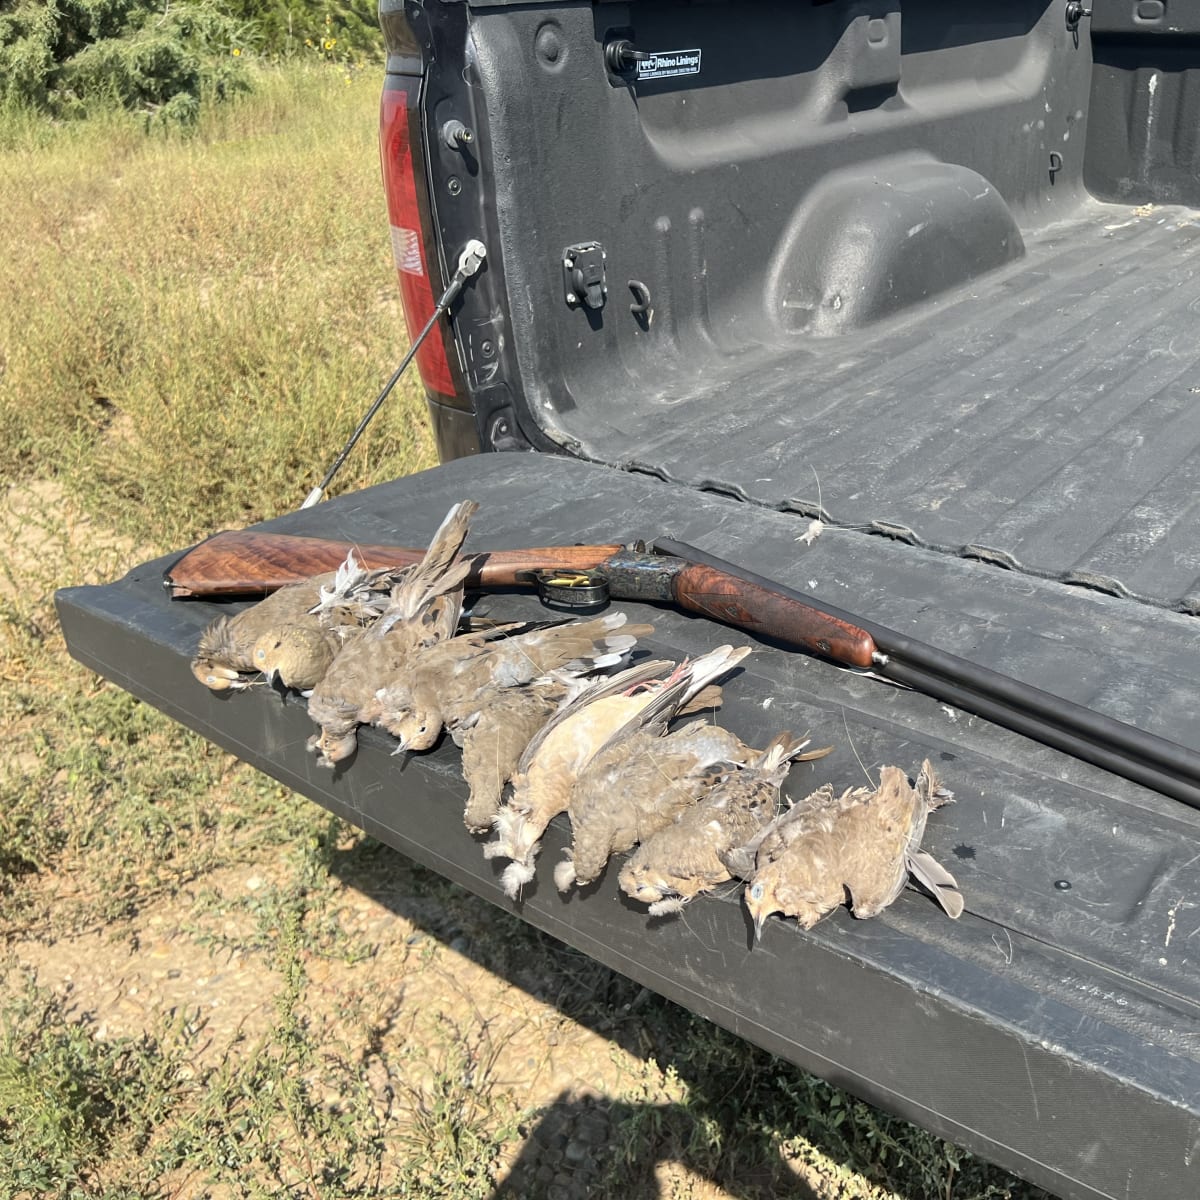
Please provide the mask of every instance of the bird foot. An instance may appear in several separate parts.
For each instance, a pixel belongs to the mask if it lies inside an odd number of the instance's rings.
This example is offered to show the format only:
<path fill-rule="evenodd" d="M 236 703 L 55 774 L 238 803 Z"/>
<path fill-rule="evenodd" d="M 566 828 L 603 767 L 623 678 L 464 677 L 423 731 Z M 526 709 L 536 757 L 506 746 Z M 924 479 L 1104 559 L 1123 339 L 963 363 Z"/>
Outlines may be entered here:
<path fill-rule="evenodd" d="M 568 859 L 556 865 L 553 874 L 554 882 L 558 890 L 565 893 L 574 885 L 576 878 L 575 864 L 572 860 Z"/>

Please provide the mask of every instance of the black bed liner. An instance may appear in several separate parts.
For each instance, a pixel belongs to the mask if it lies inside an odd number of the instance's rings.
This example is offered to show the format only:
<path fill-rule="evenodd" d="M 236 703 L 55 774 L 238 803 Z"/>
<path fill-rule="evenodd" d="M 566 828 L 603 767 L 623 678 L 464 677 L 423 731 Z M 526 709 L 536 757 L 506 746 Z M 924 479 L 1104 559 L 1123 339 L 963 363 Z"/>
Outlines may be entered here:
<path fill-rule="evenodd" d="M 796 795 L 824 781 L 861 782 L 863 768 L 933 758 L 959 802 L 931 820 L 926 845 L 953 868 L 967 897 L 967 915 L 951 923 L 924 896 L 910 891 L 878 919 L 860 923 L 841 910 L 808 934 L 773 920 L 756 948 L 737 894 L 695 901 L 680 920 L 653 921 L 619 895 L 612 868 L 597 886 L 563 900 L 549 878 L 565 841 L 561 819 L 549 830 L 536 877 L 517 909 L 532 924 L 738 1034 L 1067 1197 L 1192 1197 L 1200 1193 L 1200 1015 L 1195 958 L 1200 934 L 1200 813 L 936 702 L 797 654 L 761 646 L 729 685 L 722 721 L 752 741 L 788 727 L 839 747 L 829 759 L 795 770 L 787 790 Z M 506 454 L 463 460 L 269 522 L 266 528 L 388 543 L 422 545 L 453 501 L 471 496 L 482 504 L 468 548 L 621 540 L 671 533 L 870 618 L 1189 745 L 1200 742 L 1195 696 L 1200 656 L 1193 618 L 846 530 L 829 529 L 810 549 L 795 543 L 796 518 L 663 482 L 564 459 Z M 403 770 L 383 737 L 367 730 L 355 759 L 337 775 L 320 769 L 303 745 L 311 730 L 302 702 L 259 691 L 225 698 L 199 688 L 187 668 L 199 632 L 218 607 L 165 598 L 161 559 L 110 585 L 60 591 L 59 612 L 73 656 L 224 747 L 461 885 L 506 907 L 495 870 L 460 824 L 462 785 L 452 745 L 415 759 Z M 649 649 L 668 654 L 695 653 L 738 635 L 705 621 L 630 604 L 621 606 L 658 627 Z M 532 599 L 511 593 L 488 601 L 492 613 L 521 617 L 539 611 Z"/>
<path fill-rule="evenodd" d="M 1121 207 L 1091 203 L 1087 216 L 1026 239 L 1026 258 L 891 321 L 841 337 L 814 338 L 738 356 L 705 380 L 680 379 L 680 395 L 645 396 L 635 407 L 620 390 L 590 394 L 587 405 L 555 414 L 553 434 L 595 461 L 639 469 L 671 480 L 739 496 L 770 507 L 816 514 L 819 500 L 830 520 L 844 525 L 882 530 L 930 548 L 994 560 L 1021 571 L 1091 586 L 1192 613 L 1200 612 L 1200 348 L 1195 334 L 1200 295 L 1200 226 L 1195 209 Z"/>

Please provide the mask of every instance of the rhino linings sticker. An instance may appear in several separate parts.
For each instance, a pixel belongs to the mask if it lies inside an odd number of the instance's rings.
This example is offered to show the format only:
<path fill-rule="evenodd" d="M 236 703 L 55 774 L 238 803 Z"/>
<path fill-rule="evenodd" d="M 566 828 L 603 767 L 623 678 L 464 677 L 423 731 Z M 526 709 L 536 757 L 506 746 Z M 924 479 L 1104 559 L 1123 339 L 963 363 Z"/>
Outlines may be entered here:
<path fill-rule="evenodd" d="M 696 74 L 700 74 L 701 64 L 701 49 L 694 49 L 653 52 L 637 63 L 637 80 L 649 80 Z"/>

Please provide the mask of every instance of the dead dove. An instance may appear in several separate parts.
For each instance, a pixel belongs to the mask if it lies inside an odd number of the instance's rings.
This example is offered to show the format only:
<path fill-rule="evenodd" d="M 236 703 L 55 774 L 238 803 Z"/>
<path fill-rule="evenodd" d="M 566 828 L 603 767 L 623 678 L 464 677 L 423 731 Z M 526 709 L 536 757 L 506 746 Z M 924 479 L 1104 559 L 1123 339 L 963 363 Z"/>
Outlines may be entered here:
<path fill-rule="evenodd" d="M 625 613 L 615 612 L 584 622 L 566 622 L 510 636 L 503 636 L 517 625 L 462 635 L 426 647 L 410 657 L 401 675 L 380 689 L 362 717 L 384 727 L 399 740 L 399 749 L 426 750 L 435 744 L 445 722 L 453 730 L 471 726 L 477 717 L 477 698 L 486 690 L 494 703 L 497 698 L 489 689 L 520 687 L 564 669 L 581 675 L 620 664 L 640 638 L 653 634 L 653 626 L 644 624 L 628 625 Z"/>
<path fill-rule="evenodd" d="M 540 840 L 551 819 L 567 809 L 575 781 L 596 753 L 622 726 L 640 724 L 643 712 L 653 704 L 655 713 L 667 705 L 675 714 L 715 703 L 720 691 L 711 682 L 735 667 L 751 650 L 725 645 L 676 668 L 670 662 L 658 661 L 640 664 L 588 687 L 559 710 L 526 748 L 512 781 L 513 792 L 494 820 L 498 838 L 484 847 L 485 857 L 504 857 L 512 860 L 501 881 L 506 893 L 515 898 L 521 886 L 533 878 L 533 863 Z"/>
<path fill-rule="evenodd" d="M 758 935 L 771 912 L 793 917 L 807 930 L 848 899 L 855 918 L 874 917 L 896 899 L 911 875 L 929 891 L 952 919 L 962 914 L 964 903 L 954 878 L 920 846 L 928 814 L 953 798 L 940 786 L 930 762 L 926 759 L 914 787 L 900 768 L 888 765 L 881 770 L 879 787 L 848 790 L 835 798 L 831 789 L 823 789 L 781 816 L 757 846 L 756 863 L 745 896 Z"/>
<path fill-rule="evenodd" d="M 599 877 L 612 854 L 627 851 L 673 822 L 680 813 L 697 802 L 731 766 L 744 763 L 755 754 L 732 732 L 700 719 L 671 734 L 663 720 L 609 741 L 583 770 L 572 791 L 568 810 L 572 826 L 572 847 L 565 861 L 557 865 L 553 876 L 560 891 L 566 891 L 574 884 L 585 886 Z"/>
<path fill-rule="evenodd" d="M 632 898 L 648 904 L 651 916 L 677 912 L 692 899 L 733 877 L 725 860 L 729 853 L 746 844 L 775 815 L 779 790 L 793 762 L 819 758 L 831 752 L 830 747 L 804 753 L 811 739 L 797 739 L 787 732 L 778 734 L 760 755 L 740 767 L 733 765 L 699 803 L 683 811 L 674 822 L 645 841 L 626 862 L 619 876 L 620 887 Z"/>
<path fill-rule="evenodd" d="M 482 833 L 491 829 L 500 805 L 504 787 L 513 775 L 527 746 L 553 715 L 568 694 L 568 688 L 560 679 L 550 678 L 519 687 L 488 687 L 476 696 L 474 720 L 451 728 L 451 735 L 462 748 L 462 767 L 469 794 L 464 813 L 464 823 L 471 832 Z"/>
<path fill-rule="evenodd" d="M 253 660 L 270 685 L 278 681 L 285 686 L 307 694 L 326 674 L 334 659 L 348 641 L 360 634 L 366 623 L 346 623 L 323 628 L 292 624 L 277 627 L 260 637 L 255 646 Z"/>
<path fill-rule="evenodd" d="M 384 680 L 398 676 L 409 655 L 419 648 L 454 636 L 462 611 L 463 585 L 470 563 L 456 558 L 468 532 L 468 522 L 479 506 L 470 500 L 454 505 L 438 528 L 422 560 L 402 572 L 392 588 L 387 607 L 374 625 L 344 645 L 308 698 L 308 713 L 322 731 L 309 740 L 309 748 L 320 754 L 319 764 L 331 767 L 349 757 L 355 750 L 361 708 L 370 703 Z"/>
<path fill-rule="evenodd" d="M 336 572 L 328 572 L 279 589 L 259 602 L 233 616 L 220 616 L 203 631 L 191 669 L 197 680 L 213 691 L 240 690 L 251 685 L 245 674 L 263 669 L 269 638 L 285 627 L 322 631 L 372 620 L 386 605 L 387 591 L 396 573 L 389 570 L 366 570 L 352 550 Z"/>

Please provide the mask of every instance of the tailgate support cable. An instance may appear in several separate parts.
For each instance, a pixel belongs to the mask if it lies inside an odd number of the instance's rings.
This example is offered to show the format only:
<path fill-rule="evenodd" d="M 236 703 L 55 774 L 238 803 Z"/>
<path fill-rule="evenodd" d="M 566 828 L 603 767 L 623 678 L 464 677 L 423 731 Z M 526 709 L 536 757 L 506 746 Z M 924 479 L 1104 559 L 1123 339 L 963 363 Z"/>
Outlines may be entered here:
<path fill-rule="evenodd" d="M 319 484 L 312 489 L 300 507 L 304 509 L 313 506 L 322 500 L 327 489 L 361 436 L 407 368 L 438 320 L 449 308 L 467 281 L 479 271 L 486 256 L 486 248 L 482 242 L 472 238 L 466 245 L 460 256 L 457 269 L 449 284 L 438 301 L 431 316 L 412 344 L 399 365 L 363 417 Z"/>

